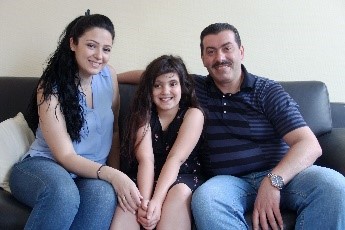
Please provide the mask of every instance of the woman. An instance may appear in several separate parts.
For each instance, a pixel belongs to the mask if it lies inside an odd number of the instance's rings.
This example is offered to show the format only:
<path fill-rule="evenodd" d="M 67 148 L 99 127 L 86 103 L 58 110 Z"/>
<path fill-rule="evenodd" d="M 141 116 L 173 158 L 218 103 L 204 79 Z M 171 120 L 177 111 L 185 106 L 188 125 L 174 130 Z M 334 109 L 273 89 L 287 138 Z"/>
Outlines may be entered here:
<path fill-rule="evenodd" d="M 140 229 L 140 225 L 146 229 L 191 229 L 191 215 L 190 204 L 192 192 L 203 182 L 200 175 L 199 150 L 201 143 L 200 138 L 203 130 L 204 116 L 197 102 L 194 90 L 193 79 L 188 73 L 182 60 L 177 57 L 164 55 L 150 62 L 143 74 L 133 102 L 124 141 L 124 153 L 134 160 L 138 167 L 128 167 L 135 169 L 128 173 L 136 181 L 143 197 L 142 204 L 138 211 L 137 215 L 117 209 L 114 218 L 111 229 Z"/>
<path fill-rule="evenodd" d="M 36 138 L 22 161 L 14 165 L 10 178 L 10 187 L 13 195 L 20 201 L 33 208 L 25 228 L 34 229 L 108 229 L 117 204 L 116 194 L 120 197 L 119 201 L 120 207 L 134 213 L 140 204 L 141 195 L 134 182 L 123 173 L 112 167 L 105 165 L 109 153 L 119 157 L 118 125 L 117 121 L 119 106 L 119 95 L 118 84 L 115 70 L 107 64 L 109 60 L 115 34 L 113 24 L 107 16 L 96 14 L 92 15 L 86 14 L 75 19 L 69 24 L 61 35 L 57 49 L 50 58 L 44 71 L 39 81 L 37 89 L 31 103 L 31 126 L 36 128 Z M 122 198 L 126 198 L 126 202 L 122 202 Z"/>

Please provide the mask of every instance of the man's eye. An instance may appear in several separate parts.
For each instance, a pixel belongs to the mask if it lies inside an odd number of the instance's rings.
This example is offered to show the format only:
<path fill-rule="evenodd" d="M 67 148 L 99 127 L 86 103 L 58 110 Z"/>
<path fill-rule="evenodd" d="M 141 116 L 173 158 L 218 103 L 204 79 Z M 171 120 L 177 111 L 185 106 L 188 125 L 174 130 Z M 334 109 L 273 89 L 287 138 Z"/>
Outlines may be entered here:
<path fill-rule="evenodd" d="M 211 55 L 215 52 L 212 50 L 208 50 L 207 53 L 209 55 Z"/>
<path fill-rule="evenodd" d="M 226 48 L 225 46 L 225 51 L 231 51 L 232 49 L 232 47 L 231 46 L 227 46 Z"/>

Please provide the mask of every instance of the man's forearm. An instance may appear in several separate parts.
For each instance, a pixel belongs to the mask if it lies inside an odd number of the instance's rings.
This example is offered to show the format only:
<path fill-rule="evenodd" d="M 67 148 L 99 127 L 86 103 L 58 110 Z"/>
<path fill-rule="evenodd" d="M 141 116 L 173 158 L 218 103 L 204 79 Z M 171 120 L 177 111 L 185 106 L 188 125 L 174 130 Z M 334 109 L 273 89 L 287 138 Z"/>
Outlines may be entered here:
<path fill-rule="evenodd" d="M 121 73 L 117 74 L 117 78 L 119 83 L 126 84 L 138 84 L 140 80 L 141 76 L 143 72 L 143 70 L 131 70 L 133 71 L 128 71 Z"/>

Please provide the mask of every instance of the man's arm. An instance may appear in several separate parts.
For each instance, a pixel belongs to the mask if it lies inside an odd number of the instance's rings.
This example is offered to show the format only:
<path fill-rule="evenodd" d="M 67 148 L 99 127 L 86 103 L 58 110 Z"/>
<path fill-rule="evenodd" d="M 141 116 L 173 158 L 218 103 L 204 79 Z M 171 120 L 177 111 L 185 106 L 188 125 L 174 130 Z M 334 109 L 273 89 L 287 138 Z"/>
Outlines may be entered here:
<path fill-rule="evenodd" d="M 288 152 L 275 168 L 273 168 L 272 173 L 279 175 L 284 179 L 285 184 L 287 183 L 300 172 L 313 164 L 316 160 L 323 153 L 317 139 L 309 127 L 305 126 L 294 130 L 286 134 L 283 138 L 284 140 L 290 147 Z M 280 190 L 272 186 L 269 178 L 265 177 L 262 182 L 258 191 L 258 194 L 254 205 L 253 216 L 253 228 L 257 230 L 260 224 L 264 229 L 270 225 L 274 230 L 278 225 L 282 230 L 283 222 L 279 207 L 280 199 Z"/>
<path fill-rule="evenodd" d="M 139 84 L 140 79 L 143 72 L 143 70 L 131 70 L 133 71 L 128 71 L 118 74 L 117 75 L 118 83 L 133 84 Z"/>
<path fill-rule="evenodd" d="M 286 184 L 296 175 L 300 172 L 313 164 L 322 153 L 322 150 L 316 137 L 309 127 L 305 126 L 306 127 L 299 128 L 288 133 L 283 137 L 284 141 L 290 146 L 289 150 L 282 160 L 272 171 L 274 173 L 283 177 Z"/>

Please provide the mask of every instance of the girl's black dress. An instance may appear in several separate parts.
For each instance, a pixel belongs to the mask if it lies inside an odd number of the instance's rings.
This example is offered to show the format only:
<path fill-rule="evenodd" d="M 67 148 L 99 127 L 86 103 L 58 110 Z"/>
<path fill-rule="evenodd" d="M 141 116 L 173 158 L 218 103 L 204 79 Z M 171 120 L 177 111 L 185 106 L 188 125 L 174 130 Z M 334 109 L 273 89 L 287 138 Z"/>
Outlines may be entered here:
<path fill-rule="evenodd" d="M 172 122 L 168 126 L 167 130 L 163 131 L 159 119 L 158 115 L 156 111 L 152 111 L 151 120 L 150 122 L 152 138 L 152 144 L 154 155 L 154 159 L 155 163 L 154 167 L 155 177 L 156 182 L 164 164 L 171 149 L 176 139 L 185 114 L 188 108 L 180 108 L 178 112 Z M 204 180 L 202 175 L 200 161 L 200 157 L 202 142 L 202 135 L 197 144 L 188 158 L 181 166 L 179 172 L 177 179 L 172 185 L 172 186 L 179 183 L 184 183 L 193 191 L 199 186 L 201 185 Z M 137 162 L 133 162 L 128 169 L 128 174 L 135 182 L 137 175 Z"/>

